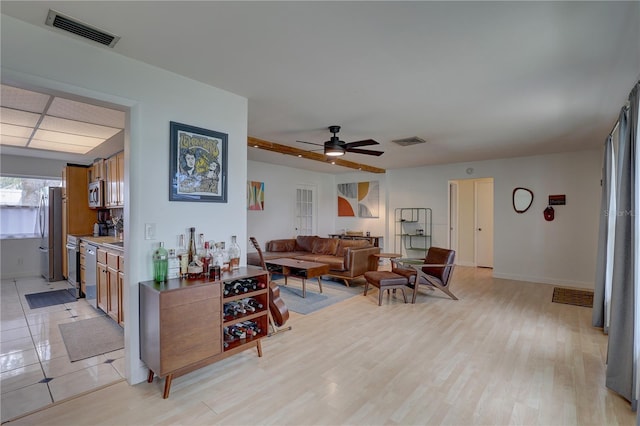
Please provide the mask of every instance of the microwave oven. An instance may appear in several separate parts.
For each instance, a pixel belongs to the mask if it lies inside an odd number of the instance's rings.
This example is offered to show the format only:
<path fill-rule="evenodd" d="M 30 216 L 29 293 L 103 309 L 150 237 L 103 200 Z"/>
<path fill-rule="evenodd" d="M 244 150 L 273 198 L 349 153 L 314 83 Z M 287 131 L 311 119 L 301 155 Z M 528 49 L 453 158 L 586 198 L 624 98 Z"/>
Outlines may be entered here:
<path fill-rule="evenodd" d="M 104 181 L 95 181 L 89 183 L 88 191 L 88 200 L 90 208 L 104 208 Z"/>

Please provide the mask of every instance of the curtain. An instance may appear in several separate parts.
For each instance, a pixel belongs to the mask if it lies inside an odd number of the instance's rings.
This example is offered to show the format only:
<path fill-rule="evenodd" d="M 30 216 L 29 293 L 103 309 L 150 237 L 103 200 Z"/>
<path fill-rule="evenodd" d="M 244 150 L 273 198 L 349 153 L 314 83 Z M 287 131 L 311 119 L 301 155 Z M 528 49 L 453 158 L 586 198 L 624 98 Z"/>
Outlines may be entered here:
<path fill-rule="evenodd" d="M 629 96 L 630 106 L 621 110 L 619 122 L 619 143 L 617 160 L 617 188 L 616 192 L 617 208 L 615 231 L 613 271 L 611 286 L 611 306 L 607 361 L 606 386 L 630 401 L 634 407 L 637 403 L 636 384 L 635 345 L 635 322 L 636 296 L 638 275 L 636 246 L 638 237 L 636 226 L 636 196 L 637 164 L 636 160 L 638 115 L 638 89 L 640 83 L 637 83 Z"/>
<path fill-rule="evenodd" d="M 611 191 L 615 186 L 615 171 L 613 142 L 615 130 L 607 139 L 605 143 L 604 158 L 602 177 L 602 192 L 599 228 L 598 250 L 596 262 L 596 272 L 592 318 L 592 325 L 596 327 L 603 327 L 605 332 L 608 333 L 610 314 L 611 283 L 613 268 L 613 247 L 615 232 L 615 219 L 617 215 L 615 199 L 615 191 Z"/>

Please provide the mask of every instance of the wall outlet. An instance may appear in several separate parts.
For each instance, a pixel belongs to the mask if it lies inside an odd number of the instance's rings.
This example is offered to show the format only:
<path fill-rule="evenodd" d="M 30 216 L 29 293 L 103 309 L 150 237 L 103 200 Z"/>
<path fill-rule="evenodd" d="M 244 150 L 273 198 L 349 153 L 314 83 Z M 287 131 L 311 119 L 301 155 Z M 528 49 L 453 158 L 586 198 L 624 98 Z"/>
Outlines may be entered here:
<path fill-rule="evenodd" d="M 156 224 L 154 223 L 146 223 L 145 226 L 145 240 L 154 240 L 156 237 Z"/>

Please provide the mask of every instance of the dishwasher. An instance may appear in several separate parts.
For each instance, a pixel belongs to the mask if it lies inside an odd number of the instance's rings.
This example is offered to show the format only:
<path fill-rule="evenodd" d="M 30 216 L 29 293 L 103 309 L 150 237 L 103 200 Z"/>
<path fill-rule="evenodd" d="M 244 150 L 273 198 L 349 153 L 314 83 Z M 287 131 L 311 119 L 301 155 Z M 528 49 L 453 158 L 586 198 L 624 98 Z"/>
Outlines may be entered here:
<path fill-rule="evenodd" d="M 85 255 L 85 278 L 86 300 L 89 304 L 95 308 L 97 308 L 97 252 L 98 246 L 87 244 Z"/>

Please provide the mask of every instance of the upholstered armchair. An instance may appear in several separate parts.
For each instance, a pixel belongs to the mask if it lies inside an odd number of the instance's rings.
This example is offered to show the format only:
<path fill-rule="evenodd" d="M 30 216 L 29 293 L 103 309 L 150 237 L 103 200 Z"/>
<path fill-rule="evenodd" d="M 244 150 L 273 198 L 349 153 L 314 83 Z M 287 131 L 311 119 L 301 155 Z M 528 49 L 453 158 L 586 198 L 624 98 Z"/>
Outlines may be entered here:
<path fill-rule="evenodd" d="M 431 289 L 437 289 L 442 291 L 455 301 L 459 299 L 451 292 L 449 287 L 453 273 L 455 256 L 455 251 L 436 247 L 432 247 L 428 249 L 425 259 L 406 259 L 400 258 L 392 259 L 392 272 L 403 276 L 407 278 L 409 282 L 409 286 L 413 288 L 412 304 L 415 302 L 419 286 L 423 285 L 427 286 Z"/>

